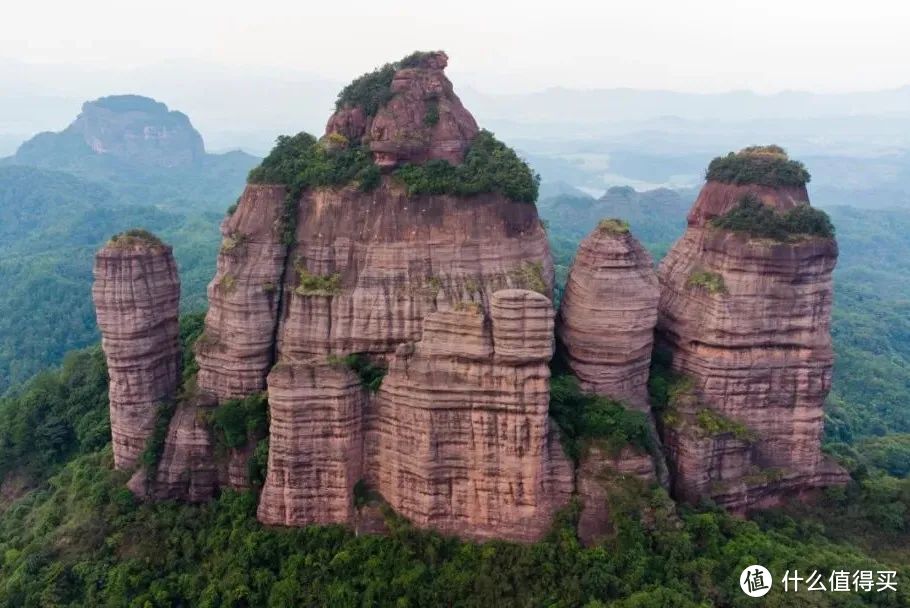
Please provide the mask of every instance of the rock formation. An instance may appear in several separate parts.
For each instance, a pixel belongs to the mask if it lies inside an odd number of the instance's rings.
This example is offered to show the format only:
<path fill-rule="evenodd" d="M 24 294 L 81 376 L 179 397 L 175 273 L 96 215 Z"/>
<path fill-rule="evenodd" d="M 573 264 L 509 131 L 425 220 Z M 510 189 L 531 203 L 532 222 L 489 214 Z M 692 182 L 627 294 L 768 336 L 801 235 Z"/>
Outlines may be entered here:
<path fill-rule="evenodd" d="M 587 447 L 579 463 L 576 473 L 576 492 L 583 507 L 578 522 L 578 536 L 585 545 L 592 545 L 613 531 L 610 514 L 609 500 L 611 492 L 624 489 L 616 487 L 622 484 L 652 484 L 657 481 L 653 457 L 632 446 L 628 446 L 615 453 L 605 446 L 592 441 Z"/>
<path fill-rule="evenodd" d="M 366 395 L 358 377 L 342 363 L 329 363 L 324 359 L 307 363 L 281 363 L 273 368 L 268 377 L 269 406 L 271 416 L 268 473 L 260 499 L 258 517 L 263 523 L 296 526 L 318 523 L 352 523 L 354 516 L 354 487 L 362 477 L 363 417 Z"/>
<path fill-rule="evenodd" d="M 281 212 L 287 189 L 282 186 L 247 185 L 234 213 L 224 220 L 221 228 L 223 239 L 215 276 L 208 287 L 209 305 L 204 335 L 196 342 L 196 355 L 200 368 L 197 380 L 200 389 L 222 399 L 241 397 L 265 389 L 265 379 L 274 357 L 274 335 L 283 288 L 282 276 L 288 248 L 282 243 L 275 226 Z"/>
<path fill-rule="evenodd" d="M 22 145 L 16 155 L 17 161 L 27 164 L 47 162 L 47 157 L 60 158 L 61 150 L 74 155 L 111 157 L 123 163 L 168 168 L 190 166 L 200 163 L 206 155 L 202 138 L 184 113 L 169 110 L 165 104 L 146 97 L 135 95 L 114 95 L 83 103 L 80 115 L 61 133 L 41 133 Z"/>
<path fill-rule="evenodd" d="M 444 71 L 449 59 L 444 52 L 416 53 L 402 62 L 403 66 L 394 71 L 390 85 L 391 99 L 371 116 L 362 106 L 344 105 L 328 121 L 325 135 L 340 134 L 350 141 L 365 142 L 373 153 L 376 164 L 382 167 L 391 167 L 405 163 L 420 163 L 435 159 L 445 160 L 453 164 L 460 164 L 471 141 L 478 134 L 478 127 L 473 117 L 462 105 Z"/>
<path fill-rule="evenodd" d="M 171 249 L 149 233 L 127 232 L 114 238 L 95 255 L 93 297 L 110 377 L 110 412 L 115 466 L 123 471 L 134 468 L 154 427 L 159 408 L 174 399 L 178 382 L 180 361 L 178 311 L 180 285 Z"/>
<path fill-rule="evenodd" d="M 661 290 L 658 336 L 672 356 L 672 369 L 688 378 L 685 391 L 678 389 L 669 411 L 664 413 L 663 438 L 669 452 L 676 496 L 689 500 L 708 498 L 736 511 L 776 504 L 782 497 L 845 480 L 845 473 L 822 456 L 819 445 L 823 421 L 822 403 L 830 388 L 833 357 L 829 327 L 832 301 L 832 273 L 837 257 L 837 243 L 829 236 L 798 234 L 783 240 L 757 238 L 746 232 L 721 228 L 711 221 L 729 212 L 751 195 L 779 215 L 809 202 L 805 184 L 774 185 L 747 183 L 733 184 L 709 178 L 689 215 L 687 230 L 658 268 Z"/>
<path fill-rule="evenodd" d="M 653 342 L 653 331 L 657 321 L 658 287 L 651 257 L 630 233 L 625 225 L 616 220 L 604 220 L 580 245 L 569 273 L 560 308 L 557 330 L 567 363 L 577 377 L 583 390 L 611 397 L 638 409 L 648 411 L 647 382 Z"/>
<path fill-rule="evenodd" d="M 431 313 L 425 320 L 422 340 L 399 347 L 369 415 L 366 443 L 367 479 L 397 511 L 421 526 L 474 538 L 504 537 L 519 540 L 536 540 L 549 528 L 556 509 L 566 503 L 572 491 L 572 469 L 548 423 L 549 379 L 548 363 L 553 351 L 553 313 L 549 298 L 532 291 L 510 289 L 492 293 L 489 316 L 481 306 Z"/>

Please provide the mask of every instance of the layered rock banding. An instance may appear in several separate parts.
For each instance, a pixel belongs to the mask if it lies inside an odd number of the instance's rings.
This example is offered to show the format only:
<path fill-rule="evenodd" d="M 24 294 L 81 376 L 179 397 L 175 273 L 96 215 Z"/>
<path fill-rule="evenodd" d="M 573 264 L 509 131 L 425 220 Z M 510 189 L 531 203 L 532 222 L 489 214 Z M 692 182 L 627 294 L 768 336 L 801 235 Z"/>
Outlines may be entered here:
<path fill-rule="evenodd" d="M 163 440 L 156 465 L 136 472 L 129 487 L 152 499 L 208 500 L 222 487 L 244 488 L 261 478 L 263 394 L 267 390 L 270 426 L 267 465 L 258 508 L 259 520 L 272 525 L 346 524 L 360 531 L 382 531 L 382 502 L 419 526 L 474 539 L 536 540 L 546 533 L 556 512 L 576 494 L 585 505 L 578 532 L 589 543 L 610 532 L 608 493 L 626 477 L 650 484 L 664 476 L 644 447 L 614 445 L 617 439 L 649 447 L 660 442 L 597 428 L 584 435 L 590 412 L 622 425 L 631 414 L 614 405 L 565 418 L 573 469 L 550 417 L 550 364 L 557 332 L 569 365 L 585 389 L 647 412 L 646 385 L 659 297 L 650 258 L 620 222 L 604 222 L 584 242 L 573 265 L 556 330 L 552 302 L 554 265 L 535 205 L 537 181 L 528 167 L 487 132 L 480 132 L 443 73 L 447 60 L 443 53 L 420 53 L 364 77 L 344 91 L 321 141 L 305 134 L 280 139 L 222 225 L 223 241 L 203 333 L 195 344 L 198 375 L 185 383 Z M 842 472 L 823 461 L 818 450 L 822 400 L 830 383 L 830 274 L 837 254 L 833 238 L 812 236 L 771 243 L 711 224 L 749 192 L 777 210 L 801 209 L 806 188 L 724 184 L 709 182 L 690 216 L 690 228 L 661 267 L 659 335 L 677 372 L 691 378 L 687 391 L 678 390 L 660 425 L 676 472 L 673 490 L 684 499 L 712 498 L 737 511 L 774 502 L 777 496 L 841 479 Z M 176 317 L 179 290 L 170 249 L 146 237 L 114 242 L 98 254 L 94 292 L 111 372 L 111 415 L 117 467 L 133 470 L 158 420 L 158 404 L 174 401 L 180 375 Z"/>
<path fill-rule="evenodd" d="M 664 418 L 663 437 L 670 458 L 675 495 L 691 502 L 707 498 L 736 511 L 777 504 L 784 497 L 845 480 L 845 473 L 820 453 L 824 398 L 830 389 L 833 358 L 830 331 L 832 273 L 837 257 L 837 244 L 831 235 L 795 234 L 784 240 L 752 237 L 749 233 L 717 227 L 717 220 L 753 196 L 779 215 L 809 203 L 805 184 L 725 183 L 709 178 L 689 215 L 687 230 L 661 263 L 658 273 L 661 287 L 658 333 L 662 346 L 672 355 L 672 368 L 691 384 L 678 394 Z"/>
<path fill-rule="evenodd" d="M 97 253 L 93 270 L 94 278 L 92 294 L 110 378 L 109 399 L 115 468 L 127 470 L 134 468 L 154 427 L 159 408 L 174 399 L 178 385 L 180 358 L 178 315 L 180 284 L 171 248 L 149 233 L 134 231 L 116 236 Z"/>
<path fill-rule="evenodd" d="M 648 411 L 647 382 L 653 342 L 653 331 L 657 321 L 658 285 L 651 257 L 631 234 L 623 223 L 617 220 L 604 220 L 580 245 L 569 273 L 560 308 L 557 331 L 566 362 L 577 377 L 582 390 L 611 397 L 637 409 Z"/>
<path fill-rule="evenodd" d="M 553 310 L 548 297 L 528 290 L 509 289 L 493 292 L 489 315 L 480 307 L 430 313 L 425 319 L 422 340 L 399 347 L 370 412 L 367 428 L 367 479 L 397 511 L 419 525 L 474 538 L 504 537 L 519 540 L 537 540 L 549 527 L 556 509 L 567 503 L 572 491 L 572 469 L 548 424 L 549 378 L 548 363 L 553 351 Z"/>

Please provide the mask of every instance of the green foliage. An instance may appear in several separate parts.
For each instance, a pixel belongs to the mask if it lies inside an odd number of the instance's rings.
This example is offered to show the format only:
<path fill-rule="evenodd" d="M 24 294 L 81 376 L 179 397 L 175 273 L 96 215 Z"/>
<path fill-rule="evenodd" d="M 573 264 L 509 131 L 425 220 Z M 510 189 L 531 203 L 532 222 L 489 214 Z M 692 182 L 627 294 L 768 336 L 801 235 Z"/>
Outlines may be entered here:
<path fill-rule="evenodd" d="M 148 479 L 153 479 L 163 452 L 168 429 L 171 420 L 176 409 L 175 402 L 166 402 L 158 405 L 155 415 L 155 420 L 153 430 L 146 442 L 146 446 L 140 455 L 138 461 L 141 466 L 145 468 Z"/>
<path fill-rule="evenodd" d="M 360 379 L 361 385 L 372 393 L 374 393 L 378 391 L 387 372 L 387 368 L 374 362 L 364 353 L 353 353 L 342 357 L 335 355 L 328 356 L 328 364 L 346 366 L 356 373 Z"/>
<path fill-rule="evenodd" d="M 217 435 L 228 448 L 238 448 L 244 445 L 250 440 L 264 436 L 268 430 L 268 404 L 266 392 L 258 392 L 241 399 L 233 399 L 225 401 L 211 412 L 211 424 Z"/>
<path fill-rule="evenodd" d="M 203 211 L 201 202 L 185 202 L 179 209 L 167 210 L 167 200 L 155 200 L 156 207 L 127 203 L 107 189 L 62 173 L 13 166 L 0 168 L 0 283 L 3 287 L 3 296 L 0 300 L 0 396 L 12 385 L 24 382 L 41 370 L 61 363 L 68 351 L 96 343 L 99 337 L 91 294 L 93 260 L 96 252 L 112 235 L 138 225 L 143 226 L 173 245 L 181 281 L 181 310 L 198 310 L 206 305 L 206 286 L 212 276 L 220 238 L 218 223 L 222 219 L 223 199 L 217 206 L 218 211 Z"/>
<path fill-rule="evenodd" d="M 471 196 L 487 193 L 498 193 L 516 201 L 534 203 L 538 196 L 539 177 L 512 149 L 496 139 L 489 131 L 481 130 L 472 143 L 462 164 L 455 166 L 443 160 L 432 160 L 419 165 L 407 164 L 396 170 L 394 175 L 407 185 L 409 194 L 449 194 L 459 196 Z"/>
<path fill-rule="evenodd" d="M 510 272 L 510 276 L 516 284 L 516 288 L 526 289 L 547 295 L 547 284 L 544 278 L 542 264 L 538 262 L 523 261 L 517 268 Z"/>
<path fill-rule="evenodd" d="M 693 270 L 689 276 L 686 283 L 688 287 L 698 288 L 702 288 L 712 294 L 725 294 L 727 291 L 723 276 L 719 273 L 703 270 Z"/>
<path fill-rule="evenodd" d="M 431 127 L 437 124 L 439 120 L 439 108 L 437 100 L 429 100 L 427 103 L 427 108 L 423 120 L 425 126 Z"/>
<path fill-rule="evenodd" d="M 808 183 L 812 177 L 801 162 L 790 160 L 782 148 L 778 146 L 753 146 L 742 150 L 738 153 L 730 152 L 726 157 L 718 157 L 712 160 L 706 172 L 706 180 L 740 185 L 751 184 L 775 187 L 782 186 L 802 186 Z"/>
<path fill-rule="evenodd" d="M 766 238 L 784 242 L 801 236 L 815 236 L 829 238 L 834 237 L 834 227 L 826 213 L 807 204 L 800 205 L 784 213 L 779 213 L 761 202 L 759 198 L 752 194 L 747 194 L 738 201 L 737 205 L 723 215 L 713 219 L 712 225 L 719 228 L 747 234 L 754 238 Z"/>
<path fill-rule="evenodd" d="M 598 230 L 604 233 L 613 234 L 626 234 L 630 230 L 628 222 L 621 219 L 613 218 L 605 219 L 598 221 Z"/>
<path fill-rule="evenodd" d="M 326 275 L 317 275 L 310 273 L 303 263 L 299 262 L 295 266 L 299 279 L 298 285 L 295 289 L 295 293 L 302 296 L 329 296 L 337 294 L 340 291 L 341 273 L 334 273 Z"/>
<path fill-rule="evenodd" d="M 592 439 L 598 439 L 611 450 L 616 452 L 629 445 L 647 452 L 652 449 L 647 417 L 644 413 L 628 410 L 620 403 L 601 396 L 582 392 L 575 377 L 568 374 L 561 374 L 551 377 L 549 414 L 560 427 L 562 441 L 567 454 L 576 462 L 581 457 L 584 441 Z"/>
<path fill-rule="evenodd" d="M 179 320 L 179 326 L 180 338 L 182 346 L 182 360 L 181 364 L 182 378 L 181 384 L 185 387 L 190 380 L 195 376 L 198 371 L 198 364 L 195 358 L 194 349 L 194 345 L 196 341 L 202 334 L 204 330 L 205 313 L 193 313 L 182 315 Z"/>
<path fill-rule="evenodd" d="M 249 172 L 248 183 L 284 185 L 288 188 L 279 222 L 279 229 L 283 245 L 294 244 L 298 204 L 300 197 L 306 189 L 317 187 L 339 187 L 354 183 L 363 191 L 369 191 L 377 187 L 380 181 L 379 168 L 373 164 L 371 155 L 368 150 L 360 146 L 337 145 L 333 141 L 321 142 L 308 133 L 302 132 L 294 136 L 279 136 L 273 149 L 260 165 Z"/>
<path fill-rule="evenodd" d="M 117 234 L 112 237 L 108 244 L 113 247 L 126 249 L 136 246 L 157 247 L 161 247 L 165 244 L 156 236 L 147 230 L 140 228 L 133 228 Z"/>
<path fill-rule="evenodd" d="M 75 351 L 68 354 L 59 370 L 43 372 L 24 385 L 15 389 L 7 396 L 0 398 L 0 479 L 13 473 L 28 480 L 45 477 L 56 470 L 68 458 L 98 449 L 110 441 L 107 392 L 107 369 L 101 348 L 97 346 L 81 351 Z"/>
<path fill-rule="evenodd" d="M 344 87 L 337 97 L 335 107 L 337 111 L 347 107 L 361 107 L 367 116 L 374 116 L 380 108 L 386 104 L 393 96 L 391 85 L 394 75 L 398 68 L 398 64 L 388 63 L 360 76 Z"/>
<path fill-rule="evenodd" d="M 712 436 L 727 434 L 731 434 L 738 439 L 745 441 L 751 442 L 756 440 L 756 434 L 743 424 L 737 421 L 731 419 L 711 409 L 705 408 L 698 411 L 696 415 L 696 422 L 699 428 Z"/>
<path fill-rule="evenodd" d="M 577 501 L 559 513 L 550 532 L 541 542 L 526 544 L 491 541 L 480 545 L 413 528 L 394 516 L 387 536 L 359 535 L 338 526 L 266 527 L 256 521 L 257 495 L 227 491 L 208 504 L 139 503 L 125 487 L 128 475 L 113 471 L 110 447 L 86 446 L 82 452 L 57 453 L 53 475 L 0 512 L 0 606 L 275 606 L 587 606 L 658 607 L 748 606 L 736 582 L 744 566 L 761 562 L 778 578 L 788 569 L 900 570 L 909 565 L 910 481 L 871 476 L 842 489 L 829 490 L 817 507 L 800 503 L 760 515 L 757 522 L 739 520 L 717 511 L 681 507 L 677 515 L 663 490 L 631 484 L 610 496 L 610 513 L 615 532 L 600 545 L 584 549 L 576 539 Z M 908 588 L 899 584 L 897 593 L 792 595 L 776 587 L 763 601 L 776 606 L 806 605 L 901 606 L 909 602 Z M 569 380 L 555 380 L 569 394 L 563 419 L 568 419 L 581 437 L 624 429 L 615 406 L 594 406 L 592 415 L 578 415 L 578 394 Z M 67 373 L 50 374 L 66 384 L 65 394 L 96 395 L 97 388 L 92 358 L 82 352 Z M 251 478 L 261 481 L 269 447 L 260 441 L 250 458 Z M 38 458 L 44 446 L 23 444 L 28 462 Z M 369 489 L 360 483 L 354 499 L 369 500 Z M 102 403 L 85 409 L 107 409 L 102 389 Z"/>
<path fill-rule="evenodd" d="M 412 68 L 421 67 L 427 58 L 436 52 L 431 51 L 427 52 L 421 51 L 416 51 L 398 61 L 398 66 L 401 68 Z"/>
<path fill-rule="evenodd" d="M 265 481 L 266 477 L 268 460 L 269 444 L 269 438 L 265 437 L 257 441 L 247 464 L 248 478 L 251 486 L 255 488 L 261 488 Z"/>

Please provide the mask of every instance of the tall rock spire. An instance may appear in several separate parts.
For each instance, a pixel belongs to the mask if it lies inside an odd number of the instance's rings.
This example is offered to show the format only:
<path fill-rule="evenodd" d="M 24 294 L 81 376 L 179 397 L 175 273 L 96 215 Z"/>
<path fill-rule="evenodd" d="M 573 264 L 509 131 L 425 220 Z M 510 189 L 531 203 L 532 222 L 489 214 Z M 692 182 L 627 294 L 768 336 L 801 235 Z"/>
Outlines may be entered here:
<path fill-rule="evenodd" d="M 696 501 L 707 497 L 736 511 L 775 504 L 784 497 L 845 480 L 845 472 L 824 458 L 820 450 L 824 400 L 830 388 L 833 358 L 830 331 L 832 275 L 838 251 L 827 217 L 809 207 L 805 169 L 775 147 L 749 149 L 711 162 L 706 183 L 689 215 L 687 230 L 661 263 L 658 274 L 661 286 L 658 337 L 672 357 L 672 370 L 681 375 L 667 410 L 662 414 L 662 431 L 674 475 L 674 490 L 679 498 Z"/>
<path fill-rule="evenodd" d="M 158 409 L 174 398 L 178 384 L 180 357 L 178 315 L 180 285 L 171 248 L 149 233 L 136 230 L 117 235 L 96 254 L 94 269 L 93 299 L 110 377 L 109 401 L 115 466 L 122 470 L 133 470 L 155 426 Z"/>

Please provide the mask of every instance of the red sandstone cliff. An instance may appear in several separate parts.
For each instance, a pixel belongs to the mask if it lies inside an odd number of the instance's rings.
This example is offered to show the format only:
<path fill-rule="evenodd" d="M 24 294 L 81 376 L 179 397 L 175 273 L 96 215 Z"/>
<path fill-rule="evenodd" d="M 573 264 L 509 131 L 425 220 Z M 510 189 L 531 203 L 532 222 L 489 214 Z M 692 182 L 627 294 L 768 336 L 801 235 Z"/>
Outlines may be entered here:
<path fill-rule="evenodd" d="M 757 238 L 713 226 L 710 220 L 731 210 L 748 193 L 779 213 L 809 202 L 805 186 L 776 187 L 726 184 L 708 180 L 689 215 L 689 227 L 659 266 L 661 291 L 658 335 L 672 355 L 672 368 L 690 379 L 691 389 L 679 394 L 664 417 L 663 436 L 674 474 L 674 490 L 678 497 L 692 501 L 708 497 L 727 507 L 739 511 L 776 504 L 785 496 L 802 493 L 819 486 L 846 481 L 846 473 L 823 457 L 820 451 L 824 400 L 830 388 L 833 357 L 830 332 L 832 297 L 831 275 L 837 259 L 837 245 L 833 238 L 804 236 L 783 242 Z"/>
<path fill-rule="evenodd" d="M 122 470 L 133 470 L 154 427 L 159 408 L 175 398 L 180 364 L 178 310 L 180 285 L 171 249 L 148 233 L 131 233 L 116 236 L 96 254 L 92 293 L 110 377 L 109 400 L 115 466 Z"/>

